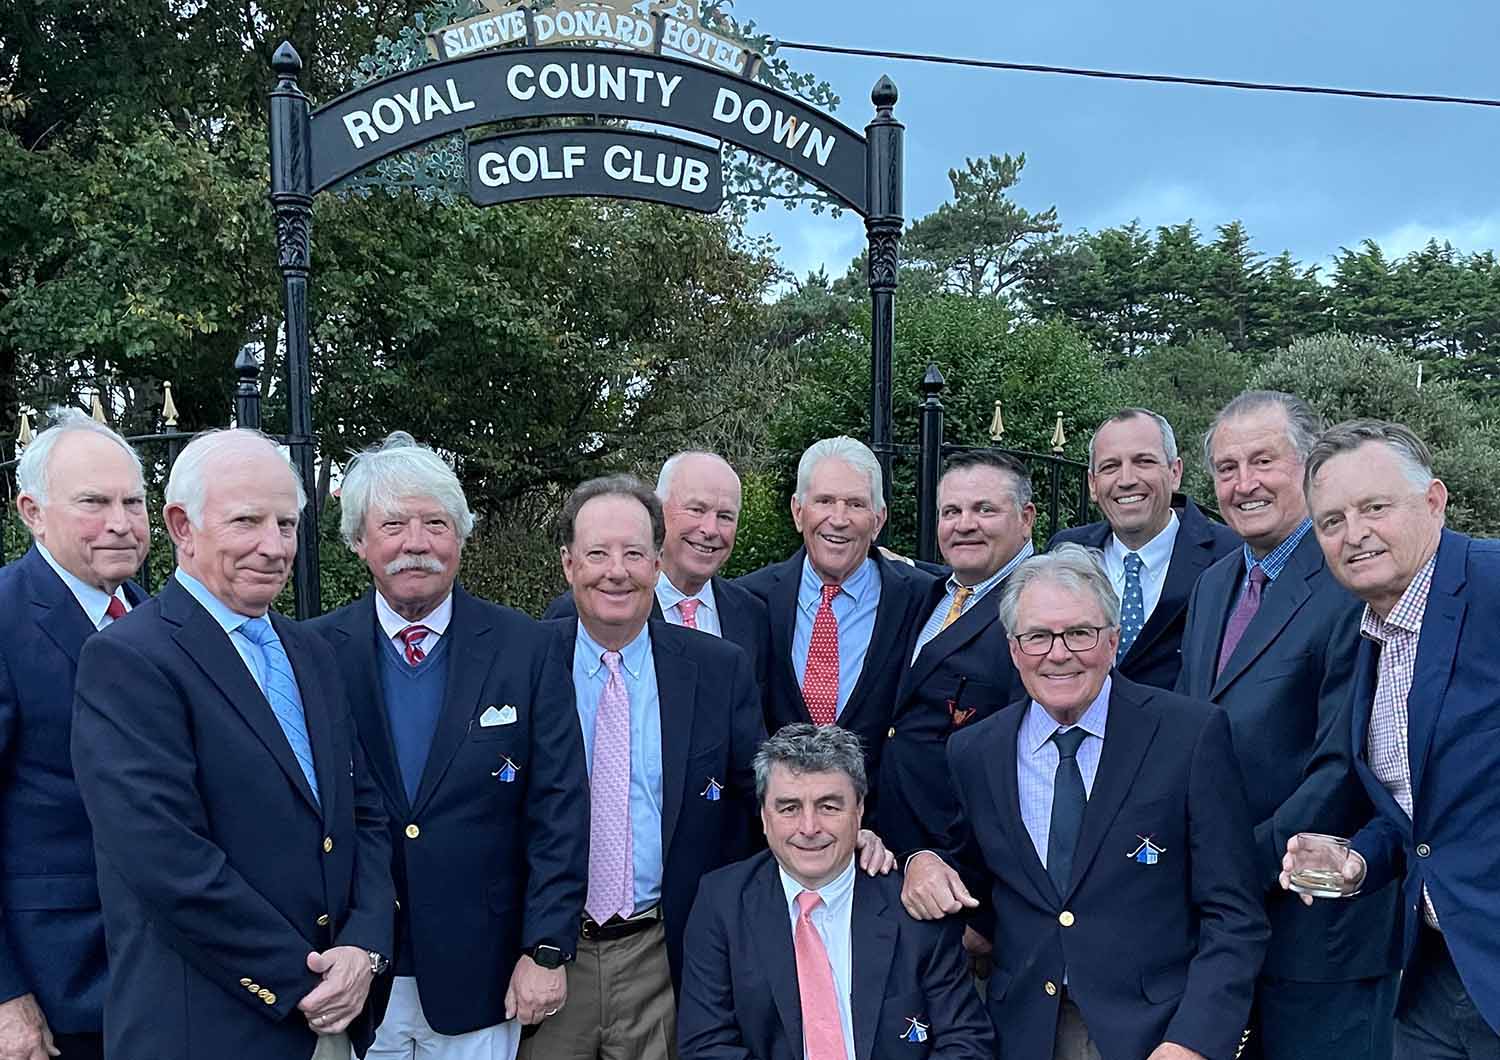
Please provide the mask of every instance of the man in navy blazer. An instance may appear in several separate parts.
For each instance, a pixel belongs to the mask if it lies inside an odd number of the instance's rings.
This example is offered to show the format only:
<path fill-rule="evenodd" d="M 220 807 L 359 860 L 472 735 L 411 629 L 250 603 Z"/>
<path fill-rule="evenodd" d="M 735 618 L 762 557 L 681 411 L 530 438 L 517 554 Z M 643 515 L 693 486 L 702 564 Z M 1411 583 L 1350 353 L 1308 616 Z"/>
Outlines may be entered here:
<path fill-rule="evenodd" d="M 575 951 L 587 877 L 588 837 L 587 771 L 567 671 L 542 627 L 523 614 L 476 599 L 455 584 L 464 544 L 475 522 L 456 475 L 437 453 L 400 431 L 355 458 L 345 470 L 340 497 L 343 536 L 369 568 L 375 588 L 362 599 L 312 623 L 337 653 L 360 737 L 390 820 L 398 913 L 390 998 L 376 998 L 377 1037 L 366 1060 L 408 1060 L 413 1054 L 458 1060 L 514 1056 L 523 1024 L 537 1024 L 566 1000 L 565 964 Z"/>
<path fill-rule="evenodd" d="M 30 551 L 0 571 L 0 614 L 7 616 L 6 635 L 0 639 L 0 1056 L 41 1057 L 54 1047 L 66 1058 L 100 1058 L 107 962 L 91 832 L 69 755 L 76 664 L 85 640 L 146 599 L 131 579 L 145 558 L 150 538 L 141 465 L 136 453 L 113 430 L 72 409 L 32 440 L 18 463 L 18 511 L 34 537 Z"/>
<path fill-rule="evenodd" d="M 1202 575 L 1190 601 L 1178 692 L 1221 705 L 1228 715 L 1254 826 L 1257 871 L 1273 933 L 1257 992 L 1248 1057 L 1276 1060 L 1324 1055 L 1327 1048 L 1378 1060 L 1389 1057 L 1396 988 L 1396 888 L 1386 888 L 1358 903 L 1322 903 L 1310 910 L 1279 888 L 1278 878 L 1287 837 L 1301 831 L 1346 835 L 1369 817 L 1372 807 L 1353 772 L 1346 723 L 1358 637 L 1360 602 L 1334 580 L 1311 529 L 1303 487 L 1304 462 L 1323 424 L 1306 402 L 1284 393 L 1248 391 L 1221 409 L 1205 439 L 1205 462 L 1212 474 L 1221 512 L 1246 543 L 1242 551 L 1223 558 Z"/>
<path fill-rule="evenodd" d="M 855 849 L 867 786 L 858 738 L 840 727 L 786 726 L 762 746 L 755 759 L 756 789 L 770 851 L 705 876 L 688 924 L 678 1043 L 682 1060 L 895 1060 L 919 1057 L 986 1060 L 993 1055 L 993 1031 L 965 970 L 956 922 L 924 923 L 909 917 L 900 906 L 898 878 L 865 876 L 856 870 Z"/>
<path fill-rule="evenodd" d="M 665 532 L 651 618 L 704 631 L 739 645 L 750 658 L 757 682 L 764 696 L 769 660 L 769 625 L 765 604 L 757 597 L 717 573 L 733 553 L 742 503 L 742 490 L 738 475 L 722 457 L 709 452 L 685 451 L 670 457 L 662 466 L 655 489 L 665 518 Z M 553 599 L 543 617 L 547 619 L 578 617 L 571 589 Z"/>
<path fill-rule="evenodd" d="M 1313 904 L 1358 906 L 1393 880 L 1405 898 L 1401 951 L 1404 972 L 1396 1019 L 1396 1054 L 1404 1059 L 1500 1057 L 1500 902 L 1500 739 L 1500 660 L 1495 637 L 1500 625 L 1500 542 L 1475 539 L 1443 528 L 1448 490 L 1433 474 L 1429 449 L 1404 426 L 1376 421 L 1354 421 L 1329 429 L 1313 448 L 1306 467 L 1307 492 L 1318 539 L 1334 577 L 1365 602 L 1349 729 L 1358 774 L 1375 807 L 1374 817 L 1354 836 L 1345 878 L 1361 897 Z M 1302 850 L 1294 837 L 1284 860 L 1283 887 Z"/>
<path fill-rule="evenodd" d="M 737 582 L 765 602 L 769 612 L 771 648 L 766 714 L 769 731 L 794 722 L 836 723 L 860 735 L 866 754 L 867 777 L 876 778 L 915 628 L 926 618 L 932 575 L 907 564 L 887 561 L 873 545 L 886 517 L 879 462 L 868 448 L 852 438 L 838 437 L 816 441 L 801 456 L 790 512 L 805 544 L 790 558 L 741 577 Z M 878 817 L 878 784 L 867 801 L 867 810 Z"/>
<path fill-rule="evenodd" d="M 202 434 L 186 445 L 170 472 L 164 518 L 177 550 L 178 568 L 159 595 L 85 645 L 79 663 L 72 747 L 74 766 L 93 829 L 111 972 L 105 1008 L 105 1053 L 113 1060 L 287 1060 L 348 1058 L 351 1040 L 361 1055 L 372 1037 L 363 1012 L 370 984 L 391 953 L 394 895 L 390 877 L 390 841 L 376 788 L 368 775 L 333 652 L 315 633 L 268 610 L 290 575 L 302 498 L 300 483 L 275 445 L 258 432 L 238 430 Z"/>
<path fill-rule="evenodd" d="M 1013 657 L 1030 697 L 950 739 L 949 763 L 961 810 L 944 851 L 918 853 L 908 863 L 903 902 L 914 916 L 933 919 L 976 907 L 993 934 L 996 967 L 987 986 L 1000 1056 L 1013 1060 L 1197 1060 L 1231 1060 L 1240 1045 L 1268 932 L 1255 872 L 1248 814 L 1224 712 L 1203 703 L 1131 682 L 1111 670 L 1118 643 L 1119 602 L 1096 555 L 1075 544 L 1023 562 L 1007 583 L 1000 605 Z"/>
<path fill-rule="evenodd" d="M 1200 575 L 1217 559 L 1240 548 L 1241 540 L 1232 530 L 1207 518 L 1192 501 L 1178 492 L 1184 467 L 1173 430 L 1164 418 L 1146 409 L 1125 408 L 1100 425 L 1090 441 L 1088 480 L 1090 496 L 1105 517 L 1101 521 L 1057 532 L 1047 547 L 1070 541 L 1100 550 L 1122 605 L 1124 627 L 1117 669 L 1131 681 L 1167 689 L 1175 688 L 1181 666 L 1181 646 L 1190 594 Z"/>

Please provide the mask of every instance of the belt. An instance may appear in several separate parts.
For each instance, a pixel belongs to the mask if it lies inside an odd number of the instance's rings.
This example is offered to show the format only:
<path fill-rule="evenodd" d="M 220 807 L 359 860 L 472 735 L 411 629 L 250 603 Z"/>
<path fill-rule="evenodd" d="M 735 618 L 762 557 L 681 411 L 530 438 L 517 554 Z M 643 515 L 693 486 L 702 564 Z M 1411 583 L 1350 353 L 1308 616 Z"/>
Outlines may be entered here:
<path fill-rule="evenodd" d="M 580 935 L 583 939 L 591 941 L 609 941 L 621 939 L 635 935 L 651 928 L 662 920 L 661 908 L 659 904 L 627 919 L 613 917 L 601 925 L 586 915 L 581 920 Z"/>

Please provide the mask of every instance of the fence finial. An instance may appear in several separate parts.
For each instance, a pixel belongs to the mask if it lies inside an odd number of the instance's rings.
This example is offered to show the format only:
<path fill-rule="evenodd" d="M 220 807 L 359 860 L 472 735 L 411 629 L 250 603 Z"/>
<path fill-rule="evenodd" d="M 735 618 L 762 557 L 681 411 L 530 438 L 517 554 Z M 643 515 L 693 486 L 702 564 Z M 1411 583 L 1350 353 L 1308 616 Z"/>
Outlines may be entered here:
<path fill-rule="evenodd" d="M 1060 409 L 1056 414 L 1056 421 L 1054 430 L 1051 441 L 1052 449 L 1054 453 L 1060 454 L 1064 452 L 1066 441 L 1066 436 L 1064 432 L 1063 419 L 1063 414 Z"/>
<path fill-rule="evenodd" d="M 102 424 L 107 423 L 103 407 L 98 393 L 96 392 L 93 397 L 92 410 L 92 418 L 96 421 Z"/>
<path fill-rule="evenodd" d="M 1002 406 L 1001 401 L 997 399 L 994 403 L 994 413 L 989 429 L 989 435 L 992 441 L 997 444 L 1003 440 L 1005 429 L 1002 413 Z"/>
<path fill-rule="evenodd" d="M 164 381 L 163 386 L 164 393 L 162 407 L 162 413 L 164 425 L 169 428 L 176 428 L 178 420 L 178 412 L 173 399 L 170 381 Z"/>
<path fill-rule="evenodd" d="M 34 436 L 30 421 L 29 414 L 23 411 L 20 416 L 20 421 L 17 436 L 17 442 L 19 446 L 26 446 L 33 440 Z"/>

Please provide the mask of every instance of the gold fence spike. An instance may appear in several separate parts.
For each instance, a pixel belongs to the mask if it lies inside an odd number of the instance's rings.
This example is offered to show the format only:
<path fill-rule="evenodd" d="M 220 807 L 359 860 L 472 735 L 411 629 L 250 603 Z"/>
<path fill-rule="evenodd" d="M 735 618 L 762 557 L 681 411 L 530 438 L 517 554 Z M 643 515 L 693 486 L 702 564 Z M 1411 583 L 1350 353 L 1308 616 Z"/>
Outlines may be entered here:
<path fill-rule="evenodd" d="M 17 441 L 20 446 L 24 446 L 30 444 L 34 437 L 28 413 L 22 411 L 20 419 Z"/>
<path fill-rule="evenodd" d="M 1051 442 L 1053 452 L 1060 454 L 1064 451 L 1066 440 L 1063 424 L 1063 413 L 1059 410 L 1056 415 L 1056 422 Z"/>
<path fill-rule="evenodd" d="M 92 415 L 93 419 L 102 424 L 107 422 L 101 400 L 97 392 L 93 395 Z"/>
<path fill-rule="evenodd" d="M 1005 430 L 1002 413 L 1001 400 L 996 400 L 994 404 L 994 411 L 989 430 L 990 437 L 993 442 L 998 443 L 1002 440 Z"/>
<path fill-rule="evenodd" d="M 163 389 L 164 393 L 162 407 L 162 414 L 165 426 L 172 428 L 177 427 L 178 411 L 173 400 L 171 382 L 163 382 Z"/>

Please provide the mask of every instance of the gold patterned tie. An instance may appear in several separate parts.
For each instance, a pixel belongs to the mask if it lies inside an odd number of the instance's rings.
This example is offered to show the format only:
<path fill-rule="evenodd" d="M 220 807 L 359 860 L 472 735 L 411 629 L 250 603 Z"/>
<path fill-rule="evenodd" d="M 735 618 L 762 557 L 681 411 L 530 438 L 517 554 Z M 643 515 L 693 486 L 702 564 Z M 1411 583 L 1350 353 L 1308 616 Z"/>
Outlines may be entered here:
<path fill-rule="evenodd" d="M 953 600 L 940 628 L 939 632 L 946 628 L 959 618 L 968 599 L 973 593 L 973 588 L 959 585 Z"/>

